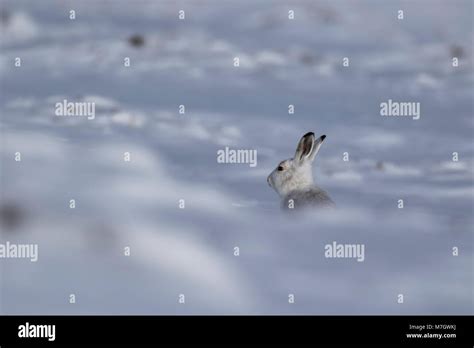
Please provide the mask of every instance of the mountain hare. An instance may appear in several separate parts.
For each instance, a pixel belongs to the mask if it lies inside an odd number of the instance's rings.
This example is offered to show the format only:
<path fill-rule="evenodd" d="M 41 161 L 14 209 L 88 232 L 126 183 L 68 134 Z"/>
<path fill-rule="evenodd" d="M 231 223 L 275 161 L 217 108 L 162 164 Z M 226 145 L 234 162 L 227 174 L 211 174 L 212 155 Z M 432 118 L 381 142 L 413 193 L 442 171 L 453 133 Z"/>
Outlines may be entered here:
<path fill-rule="evenodd" d="M 312 163 L 322 144 L 326 136 L 322 135 L 317 140 L 313 132 L 309 132 L 301 138 L 298 144 L 294 158 L 282 161 L 274 171 L 268 176 L 267 181 L 270 186 L 278 193 L 282 200 L 281 205 L 282 209 L 298 209 L 306 207 L 333 207 L 334 203 L 325 191 L 314 185 L 312 173 Z"/>

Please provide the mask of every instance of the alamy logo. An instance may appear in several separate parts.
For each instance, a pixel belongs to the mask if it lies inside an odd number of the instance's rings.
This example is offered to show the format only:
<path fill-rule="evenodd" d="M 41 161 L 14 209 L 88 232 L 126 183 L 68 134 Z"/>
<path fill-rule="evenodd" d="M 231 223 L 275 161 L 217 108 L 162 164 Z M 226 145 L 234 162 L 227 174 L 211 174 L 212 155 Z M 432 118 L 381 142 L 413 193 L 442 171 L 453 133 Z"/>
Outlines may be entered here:
<path fill-rule="evenodd" d="M 380 116 L 406 116 L 411 117 L 415 120 L 417 120 L 421 117 L 420 110 L 420 102 L 395 102 L 390 99 L 386 102 L 382 102 L 380 105 Z"/>
<path fill-rule="evenodd" d="M 257 150 L 243 149 L 231 149 L 226 146 L 225 149 L 221 149 L 217 151 L 217 163 L 244 164 L 249 164 L 249 167 L 256 167 L 257 163 Z"/>
<path fill-rule="evenodd" d="M 62 102 L 55 103 L 55 116 L 85 116 L 89 120 L 93 120 L 95 117 L 95 102 L 69 102 L 66 98 Z"/>
<path fill-rule="evenodd" d="M 365 244 L 339 244 L 335 241 L 333 241 L 332 244 L 325 245 L 325 258 L 355 258 L 359 262 L 363 262 L 365 259 Z"/>
<path fill-rule="evenodd" d="M 55 325 L 41 325 L 29 324 L 27 321 L 25 324 L 18 327 L 18 337 L 23 338 L 48 338 L 48 341 L 55 341 Z"/>
<path fill-rule="evenodd" d="M 4 245 L 0 243 L 0 258 L 25 258 L 30 259 L 31 262 L 36 262 L 38 259 L 38 244 L 14 244 L 7 241 Z"/>

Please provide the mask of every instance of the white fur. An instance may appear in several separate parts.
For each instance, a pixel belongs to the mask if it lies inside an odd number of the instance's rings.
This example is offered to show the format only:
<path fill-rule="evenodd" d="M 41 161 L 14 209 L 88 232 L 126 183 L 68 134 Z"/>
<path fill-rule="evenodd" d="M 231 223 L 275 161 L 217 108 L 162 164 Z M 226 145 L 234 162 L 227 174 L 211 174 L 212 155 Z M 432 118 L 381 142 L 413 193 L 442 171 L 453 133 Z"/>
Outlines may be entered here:
<path fill-rule="evenodd" d="M 312 163 L 322 144 L 326 136 L 322 135 L 316 140 L 313 132 L 309 132 L 302 137 L 298 144 L 294 158 L 289 159 L 282 161 L 272 173 L 268 176 L 267 181 L 272 188 L 278 193 L 282 200 L 282 207 L 286 209 L 290 200 L 293 200 L 294 208 L 300 208 L 310 206 L 334 206 L 333 202 L 326 192 L 314 184 L 312 170 Z"/>

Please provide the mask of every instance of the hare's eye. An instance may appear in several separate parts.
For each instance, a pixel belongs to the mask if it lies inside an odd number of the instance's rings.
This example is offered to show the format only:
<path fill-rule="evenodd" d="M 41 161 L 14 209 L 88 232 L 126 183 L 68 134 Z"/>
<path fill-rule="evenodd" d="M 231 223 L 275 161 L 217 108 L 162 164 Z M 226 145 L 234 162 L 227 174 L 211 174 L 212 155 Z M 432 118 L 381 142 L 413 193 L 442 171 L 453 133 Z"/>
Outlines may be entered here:
<path fill-rule="evenodd" d="M 282 171 L 285 169 L 281 166 L 278 166 L 277 170 L 278 168 L 278 171 Z"/>

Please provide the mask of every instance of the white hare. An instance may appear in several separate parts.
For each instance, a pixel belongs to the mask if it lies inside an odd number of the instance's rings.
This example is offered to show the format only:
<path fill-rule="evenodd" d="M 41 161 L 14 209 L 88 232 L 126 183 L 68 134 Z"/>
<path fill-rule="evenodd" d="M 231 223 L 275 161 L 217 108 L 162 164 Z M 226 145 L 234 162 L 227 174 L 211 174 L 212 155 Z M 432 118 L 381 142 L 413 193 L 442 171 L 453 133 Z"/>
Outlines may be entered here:
<path fill-rule="evenodd" d="M 299 209 L 307 207 L 333 207 L 334 203 L 325 191 L 315 185 L 313 181 L 312 168 L 312 163 L 322 144 L 326 136 L 322 135 L 317 140 L 313 132 L 307 132 L 301 139 L 298 144 L 294 158 L 282 161 L 274 171 L 268 176 L 267 181 L 270 186 L 278 193 L 281 198 L 281 205 L 282 209 Z"/>

